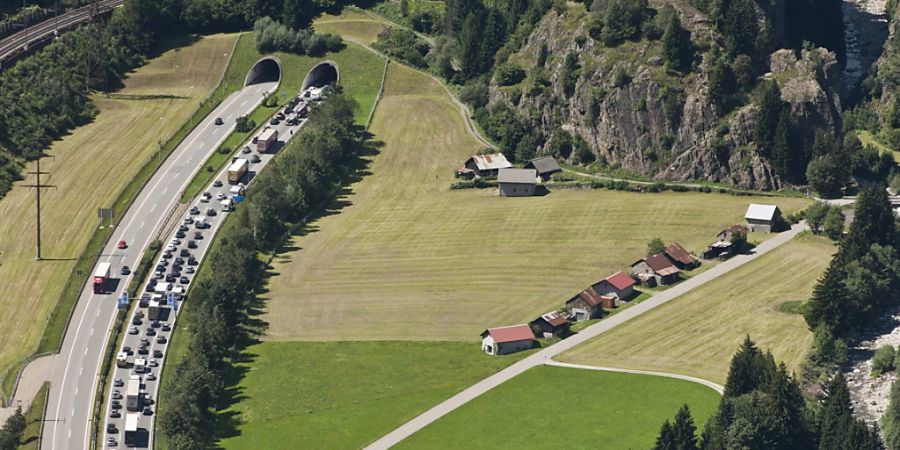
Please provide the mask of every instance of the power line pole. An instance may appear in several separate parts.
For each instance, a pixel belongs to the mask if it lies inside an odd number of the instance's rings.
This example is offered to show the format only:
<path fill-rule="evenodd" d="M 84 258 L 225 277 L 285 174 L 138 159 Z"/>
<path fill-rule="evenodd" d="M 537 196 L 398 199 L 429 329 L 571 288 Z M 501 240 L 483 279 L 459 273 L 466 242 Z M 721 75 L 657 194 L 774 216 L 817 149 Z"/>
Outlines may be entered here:
<path fill-rule="evenodd" d="M 40 169 L 40 162 L 43 155 L 40 155 L 36 162 L 36 170 L 28 173 L 36 176 L 35 184 L 23 186 L 35 188 L 36 196 L 36 260 L 41 260 L 41 189 L 46 188 L 55 188 L 55 185 L 41 185 L 41 174 L 50 175 L 50 172 L 42 172 Z"/>

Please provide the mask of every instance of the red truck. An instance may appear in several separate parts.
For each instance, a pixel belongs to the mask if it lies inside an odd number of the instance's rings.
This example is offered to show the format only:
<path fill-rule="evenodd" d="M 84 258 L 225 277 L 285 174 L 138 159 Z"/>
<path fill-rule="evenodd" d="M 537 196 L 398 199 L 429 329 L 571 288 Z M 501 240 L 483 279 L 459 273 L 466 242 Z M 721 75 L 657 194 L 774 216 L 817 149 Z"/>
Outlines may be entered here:
<path fill-rule="evenodd" d="M 98 265 L 93 277 L 93 292 L 96 294 L 101 294 L 106 292 L 105 289 L 107 280 L 110 278 L 110 274 L 111 264 L 107 262 L 103 262 Z"/>

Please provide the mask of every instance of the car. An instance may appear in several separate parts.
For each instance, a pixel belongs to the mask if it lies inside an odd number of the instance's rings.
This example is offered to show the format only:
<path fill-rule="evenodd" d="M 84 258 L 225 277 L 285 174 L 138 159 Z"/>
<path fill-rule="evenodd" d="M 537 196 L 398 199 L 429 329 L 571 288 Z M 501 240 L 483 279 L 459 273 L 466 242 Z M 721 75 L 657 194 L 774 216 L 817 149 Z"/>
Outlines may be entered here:
<path fill-rule="evenodd" d="M 170 243 L 170 244 L 176 246 L 180 245 L 181 243 L 180 239 L 174 237 Z"/>
<path fill-rule="evenodd" d="M 154 368 L 159 366 L 159 363 L 154 359 L 150 359 L 150 360 L 148 363 L 149 366 Z"/>
<path fill-rule="evenodd" d="M 144 415 L 151 415 L 153 414 L 152 409 L 148 406 L 146 407 L 144 407 L 143 412 Z"/>
<path fill-rule="evenodd" d="M 115 408 L 121 408 L 121 402 L 118 400 L 112 400 L 111 402 L 111 406 Z"/>
<path fill-rule="evenodd" d="M 214 122 L 215 125 L 223 125 L 224 123 L 223 119 L 221 117 L 217 117 Z"/>
<path fill-rule="evenodd" d="M 261 161 L 260 157 L 259 156 L 254 154 L 250 159 L 250 162 L 253 163 L 260 163 Z"/>
<path fill-rule="evenodd" d="M 112 395 L 112 399 L 119 400 L 123 399 L 122 398 L 122 394 L 117 391 L 114 391 Z"/>
<path fill-rule="evenodd" d="M 107 440 L 107 445 L 111 447 L 114 447 L 118 445 L 118 443 L 114 438 L 110 437 Z"/>
<path fill-rule="evenodd" d="M 224 193 L 220 192 L 218 194 L 217 192 L 216 199 L 219 200 L 223 200 L 227 197 L 226 196 Z"/>
<path fill-rule="evenodd" d="M 187 225 L 183 224 L 179 226 L 178 230 L 181 231 L 188 231 L 189 229 L 189 227 Z"/>
<path fill-rule="evenodd" d="M 198 263 L 198 262 L 195 257 L 191 256 L 188 260 L 188 265 L 197 265 Z"/>
<path fill-rule="evenodd" d="M 188 274 L 194 274 L 195 272 L 195 271 L 194 267 L 190 266 L 189 266 L 185 269 L 185 273 Z"/>
<path fill-rule="evenodd" d="M 118 429 L 116 427 L 114 423 L 110 422 L 108 423 L 107 424 L 107 432 L 113 434 L 118 433 Z"/>
<path fill-rule="evenodd" d="M 119 249 L 126 249 L 127 247 L 127 242 L 124 240 L 120 240 L 119 242 L 118 240 L 117 247 Z"/>
<path fill-rule="evenodd" d="M 213 186 L 216 187 L 221 187 L 223 183 L 222 182 L 221 180 L 216 180 L 213 182 Z"/>
<path fill-rule="evenodd" d="M 161 323 L 157 320 L 155 320 L 151 322 L 151 327 L 154 328 L 159 328 L 161 327 Z"/>
<path fill-rule="evenodd" d="M 156 376 L 154 374 L 150 373 L 145 378 L 146 381 L 154 381 L 156 380 Z"/>
<path fill-rule="evenodd" d="M 166 337 L 161 335 L 159 335 L 158 337 L 157 335 L 156 342 L 158 344 L 165 344 L 167 341 Z"/>
<path fill-rule="evenodd" d="M 120 378 L 115 378 L 113 384 L 116 387 L 123 387 L 124 385 L 124 383 L 122 379 Z"/>
<path fill-rule="evenodd" d="M 195 223 L 193 217 L 189 216 L 184 219 L 183 224 L 188 225 Z M 199 209 L 198 212 L 199 214 Z"/>
<path fill-rule="evenodd" d="M 164 278 L 165 274 L 164 275 L 164 271 L 158 271 L 154 273 L 154 280 L 158 280 Z"/>
<path fill-rule="evenodd" d="M 150 283 L 148 283 L 145 288 L 145 292 L 148 293 L 153 292 L 155 289 L 155 283 L 152 284 Z M 155 279 L 150 278 L 152 279 L 149 281 L 153 281 L 155 282 Z M 148 302 L 149 304 L 149 299 Z"/>
<path fill-rule="evenodd" d="M 149 350 L 145 347 L 142 347 L 138 349 L 137 353 L 140 355 L 145 355 L 149 354 Z"/>
<path fill-rule="evenodd" d="M 173 244 L 169 244 L 164 250 L 164 252 L 171 252 L 175 250 L 176 248 L 177 247 Z"/>
<path fill-rule="evenodd" d="M 161 330 L 164 331 L 170 331 L 171 329 L 170 325 L 167 323 L 163 323 L 161 326 Z"/>
<path fill-rule="evenodd" d="M 141 346 L 146 346 L 150 344 L 150 340 L 146 338 L 141 338 L 139 342 Z"/>
<path fill-rule="evenodd" d="M 178 256 L 174 258 L 173 263 L 174 264 L 182 265 L 185 261 L 182 256 L 190 256 L 189 252 L 188 251 L 188 255 L 184 255 Z"/>
<path fill-rule="evenodd" d="M 192 215 L 198 215 L 200 212 L 199 208 L 195 206 L 191 208 L 189 212 Z M 187 217 L 185 221 L 187 224 Z M 192 221 L 194 220 L 192 219 L 191 219 Z"/>
<path fill-rule="evenodd" d="M 247 154 L 251 152 L 251 150 L 249 146 L 245 146 L 242 150 L 243 155 L 244 154 Z"/>
<path fill-rule="evenodd" d="M 133 354 L 133 350 L 130 346 L 126 345 L 124 346 L 123 346 L 121 351 L 131 355 Z"/>
<path fill-rule="evenodd" d="M 156 330 L 152 328 L 148 328 L 146 331 L 146 335 L 149 336 L 155 336 L 156 334 Z"/>
<path fill-rule="evenodd" d="M 139 333 L 138 328 L 133 326 L 129 328 L 128 334 L 133 335 L 135 335 Z"/>
<path fill-rule="evenodd" d="M 280 120 L 283 120 L 285 117 L 284 113 L 280 112 L 276 114 L 276 118 Z"/>
<path fill-rule="evenodd" d="M 185 276 L 181 276 L 179 280 L 179 283 L 184 285 L 189 284 L 189 279 Z"/>
<path fill-rule="evenodd" d="M 116 410 L 112 410 L 109 415 L 110 418 L 119 418 L 121 417 L 121 413 L 120 412 Z"/>
<path fill-rule="evenodd" d="M 251 141 L 252 144 L 257 144 L 259 139 L 259 137 L 258 136 L 254 136 Z"/>
<path fill-rule="evenodd" d="M 122 267 L 120 271 L 121 275 L 129 275 L 131 272 L 130 268 L 127 265 Z"/>
<path fill-rule="evenodd" d="M 217 214 L 216 210 L 212 208 L 208 208 L 210 209 L 207 209 L 206 214 L 208 216 L 216 216 Z"/>
<path fill-rule="evenodd" d="M 132 321 L 132 325 L 141 325 L 142 323 L 142 321 L 140 317 L 135 316 Z"/>
<path fill-rule="evenodd" d="M 163 354 L 162 350 L 156 349 L 153 352 L 153 357 L 156 358 L 163 358 Z"/>
<path fill-rule="evenodd" d="M 135 315 L 139 317 L 143 318 L 144 314 L 143 311 L 137 310 L 139 311 L 136 311 Z"/>
<path fill-rule="evenodd" d="M 176 278 L 174 275 L 170 274 L 165 276 L 165 281 L 168 283 L 174 283 L 176 279 Z"/>
<path fill-rule="evenodd" d="M 176 237 L 183 238 L 187 235 L 182 231 L 178 231 L 177 233 L 176 231 Z"/>
<path fill-rule="evenodd" d="M 199 240 L 203 238 L 202 233 L 201 231 L 195 231 L 194 234 L 194 238 L 195 240 Z"/>
<path fill-rule="evenodd" d="M 168 259 L 172 258 L 173 255 L 172 254 L 170 251 L 165 251 L 162 256 L 163 259 Z"/>
<path fill-rule="evenodd" d="M 208 203 L 210 201 L 211 197 L 211 195 L 209 196 L 205 195 L 209 193 L 207 193 L 200 197 L 200 202 L 204 203 Z"/>
<path fill-rule="evenodd" d="M 195 241 L 193 240 L 188 240 L 187 244 L 187 248 L 190 249 L 196 249 L 197 247 L 197 245 Z"/>
<path fill-rule="evenodd" d="M 269 123 L 269 124 L 274 126 L 279 125 L 280 121 L 280 120 L 276 118 L 272 118 Z"/>

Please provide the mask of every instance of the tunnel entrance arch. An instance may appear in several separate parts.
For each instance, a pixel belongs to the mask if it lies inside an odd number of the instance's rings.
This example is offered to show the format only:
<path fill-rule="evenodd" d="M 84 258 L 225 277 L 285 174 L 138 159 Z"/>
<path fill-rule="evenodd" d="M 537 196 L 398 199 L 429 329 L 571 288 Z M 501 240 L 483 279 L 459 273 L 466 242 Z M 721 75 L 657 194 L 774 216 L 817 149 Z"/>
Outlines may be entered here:
<path fill-rule="evenodd" d="M 261 83 L 276 82 L 279 86 L 282 79 L 282 69 L 280 60 L 273 56 L 265 56 L 257 61 L 251 68 L 245 79 L 244 86 L 248 86 Z"/>
<path fill-rule="evenodd" d="M 324 60 L 313 67 L 304 78 L 302 86 L 302 90 L 305 90 L 310 87 L 320 87 L 329 84 L 337 84 L 340 80 L 340 74 L 338 66 L 336 62 L 329 60 Z"/>

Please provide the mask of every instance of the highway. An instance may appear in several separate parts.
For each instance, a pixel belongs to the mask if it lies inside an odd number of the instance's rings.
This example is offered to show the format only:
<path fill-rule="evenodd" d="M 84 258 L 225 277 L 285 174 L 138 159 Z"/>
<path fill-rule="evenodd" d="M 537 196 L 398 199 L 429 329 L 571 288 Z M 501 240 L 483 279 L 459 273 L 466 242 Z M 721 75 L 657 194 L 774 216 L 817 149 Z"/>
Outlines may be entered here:
<path fill-rule="evenodd" d="M 105 13 L 124 4 L 126 0 L 104 0 L 76 9 L 62 15 L 39 22 L 0 41 L 0 68 L 3 62 L 26 50 L 29 45 L 47 40 L 55 36 L 58 30 L 68 29 L 88 20 L 96 15 Z"/>
<path fill-rule="evenodd" d="M 249 113 L 261 103 L 264 93 L 276 89 L 277 82 L 251 85 L 228 97 L 190 133 L 168 158 L 145 186 L 122 218 L 112 237 L 103 250 L 99 262 L 109 262 L 112 266 L 112 277 L 107 294 L 94 294 L 90 280 L 86 283 L 69 323 L 60 353 L 54 361 L 41 448 L 75 450 L 88 448 L 91 414 L 103 354 L 116 314 L 118 298 L 130 282 L 131 275 L 119 276 L 121 266 L 136 267 L 143 251 L 156 236 L 167 218 L 178 205 L 181 193 L 205 161 L 234 128 L 236 118 Z M 127 249 L 118 249 L 116 243 L 121 240 L 127 241 Z M 224 125 L 214 125 L 216 117 L 224 119 Z"/>
<path fill-rule="evenodd" d="M 183 302 L 175 301 L 177 308 L 163 307 L 164 311 L 158 319 L 159 327 L 151 327 L 151 313 L 149 305 L 135 308 L 128 320 L 130 330 L 125 336 L 122 346 L 131 348 L 127 367 L 116 367 L 113 379 L 123 381 L 109 386 L 108 394 L 118 391 L 119 395 L 107 397 L 101 424 L 104 428 L 102 440 L 98 442 L 98 447 L 116 448 L 125 446 L 125 423 L 127 414 L 137 414 L 139 431 L 134 447 L 153 448 L 153 434 L 160 372 L 165 362 L 168 348 L 168 341 Z M 194 274 L 188 273 L 189 268 L 196 269 L 202 261 L 212 243 L 214 237 L 228 213 L 221 210 L 220 198 L 228 198 L 233 185 L 229 184 L 226 166 L 204 191 L 211 195 L 208 199 L 199 198 L 192 201 L 191 206 L 199 210 L 193 214 L 188 210 L 178 216 L 177 224 L 183 224 L 183 228 L 172 229 L 163 241 L 164 246 L 153 266 L 166 265 L 162 273 L 169 274 L 177 258 L 183 258 L 184 264 L 181 273 L 187 280 L 174 281 L 173 285 L 186 289 L 194 279 Z M 278 131 L 278 140 L 268 152 L 258 153 L 254 144 L 246 142 L 247 151 L 239 150 L 235 156 L 251 160 L 252 155 L 259 157 L 258 163 L 250 163 L 248 172 L 240 182 L 248 187 L 255 176 L 299 130 L 306 123 L 304 118 L 298 125 L 290 126 L 284 121 L 268 127 Z M 143 401 L 137 410 L 129 411 L 127 407 L 127 393 L 129 381 L 132 375 L 141 377 L 140 387 L 154 403 Z M 134 370 L 134 364 L 139 358 L 147 361 L 150 365 L 141 373 Z M 148 343 L 145 354 L 139 354 L 139 345 L 142 338 Z M 208 226 L 204 228 L 197 227 L 196 222 L 201 218 Z M 112 408 L 112 400 L 119 400 L 121 408 Z M 171 251 L 171 256 L 166 258 L 163 253 L 167 249 Z M 115 409 L 121 417 L 114 417 L 110 414 Z M 192 256 L 198 261 L 192 265 L 188 260 Z M 188 245 L 189 240 L 195 242 L 195 249 Z M 219 187 L 214 186 L 215 181 L 222 182 Z M 214 210 L 214 215 L 209 214 L 209 209 Z M 255 136 L 263 134 L 261 129 Z M 180 230 L 184 235 L 178 236 Z M 166 282 L 161 279 L 158 284 Z M 161 354 L 154 354 L 158 350 Z"/>

